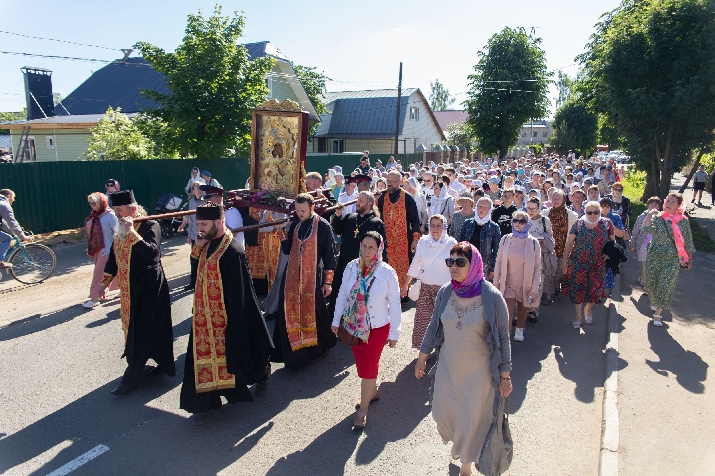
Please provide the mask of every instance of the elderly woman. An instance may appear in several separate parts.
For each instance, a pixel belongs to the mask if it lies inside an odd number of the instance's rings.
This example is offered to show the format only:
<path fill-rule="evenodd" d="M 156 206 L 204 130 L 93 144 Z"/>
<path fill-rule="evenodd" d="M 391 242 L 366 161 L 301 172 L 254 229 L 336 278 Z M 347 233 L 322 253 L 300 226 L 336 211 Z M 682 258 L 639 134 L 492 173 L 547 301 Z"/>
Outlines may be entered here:
<path fill-rule="evenodd" d="M 380 177 L 375 183 L 375 189 L 377 192 L 381 192 L 386 190 L 387 188 L 387 182 L 385 178 L 384 177 Z"/>
<path fill-rule="evenodd" d="M 450 236 L 456 239 L 459 237 L 463 224 L 467 219 L 474 218 L 475 214 L 474 205 L 474 199 L 470 190 L 463 190 L 459 195 L 456 201 L 460 209 L 453 214 L 450 226 L 448 232 Z"/>
<path fill-rule="evenodd" d="M 467 241 L 475 246 L 480 252 L 480 256 L 483 260 L 485 277 L 491 280 L 494 274 L 494 268 L 498 251 L 501 235 L 498 224 L 491 220 L 493 207 L 493 204 L 490 198 L 485 196 L 478 199 L 476 216 L 465 221 L 459 236 L 458 241 Z"/>
<path fill-rule="evenodd" d="M 102 290 L 101 283 L 105 265 L 109 257 L 115 230 L 118 222 L 114 212 L 108 207 L 108 197 L 104 194 L 95 191 L 86 198 L 93 212 L 85 220 L 85 228 L 88 242 L 87 255 L 94 260 L 94 266 L 93 277 L 90 289 L 89 300 L 82 305 L 86 308 L 91 308 L 97 305 L 99 301 L 107 299 L 106 290 Z M 115 278 L 109 286 L 110 291 L 119 290 Z"/>
<path fill-rule="evenodd" d="M 429 211 L 427 205 L 427 198 L 422 192 L 421 186 L 415 177 L 409 177 L 404 185 L 404 190 L 414 198 L 420 219 L 420 226 L 423 233 L 428 232 L 429 216 Z"/>
<path fill-rule="evenodd" d="M 649 212 L 655 209 L 659 211 L 662 207 L 662 201 L 658 196 L 653 196 L 647 200 L 647 209 L 636 219 L 630 243 L 630 251 L 636 251 L 637 255 L 638 261 L 642 263 L 642 268 L 641 275 L 638 280 L 640 285 L 645 289 L 646 287 L 646 281 L 645 266 L 647 258 L 647 246 L 652 239 L 652 234 L 643 232 L 642 229 L 643 224 Z"/>
<path fill-rule="evenodd" d="M 190 281 L 184 289 L 186 291 L 190 291 L 195 288 L 195 284 L 199 260 L 193 256 L 193 246 L 196 240 L 198 230 L 198 226 L 196 220 L 196 214 L 184 216 L 182 223 L 178 227 L 179 232 L 186 228 L 188 237 L 187 241 L 192 247 L 192 252 L 190 256 Z M 191 191 L 192 195 L 187 206 L 189 210 L 194 210 L 200 205 L 204 203 L 203 197 L 204 193 L 200 188 L 203 182 L 196 181 L 192 185 Z"/>
<path fill-rule="evenodd" d="M 417 279 L 421 281 L 419 296 L 416 309 L 412 337 L 412 348 L 419 349 L 433 312 L 434 301 L 440 288 L 450 280 L 449 270 L 445 264 L 445 259 L 449 258 L 451 248 L 458 243 L 453 237 L 447 235 L 447 219 L 441 215 L 433 215 L 430 220 L 430 233 L 421 237 L 417 245 L 415 254 L 407 274 L 407 278 L 401 290 L 401 298 L 407 296 L 409 286 L 413 279 Z"/>
<path fill-rule="evenodd" d="M 442 287 L 437 296 L 431 321 L 423 341 L 415 368 L 416 378 L 424 377 L 427 357 L 435 347 L 441 346 L 439 362 L 437 366 L 432 409 L 432 415 L 444 443 L 452 441 L 452 457 L 461 459 L 461 475 L 471 475 L 471 465 L 478 460 L 492 421 L 495 399 L 499 395 L 505 397 L 511 393 L 511 352 L 509 334 L 509 321 L 506 303 L 498 289 L 484 279 L 482 259 L 477 248 L 465 241 L 454 246 L 446 263 L 450 270 L 451 282 Z"/>
<path fill-rule="evenodd" d="M 647 289 L 651 302 L 651 310 L 655 311 L 653 317 L 653 324 L 658 327 L 662 326 L 662 310 L 670 308 L 671 301 L 681 266 L 690 271 L 693 263 L 692 258 L 694 247 L 688 219 L 684 214 L 684 200 L 681 193 L 670 193 L 666 198 L 663 204 L 663 211 L 651 210 L 644 221 L 641 232 L 652 234 L 652 239 L 647 248 L 646 273 L 646 281 Z"/>
<path fill-rule="evenodd" d="M 531 223 L 529 217 L 525 211 L 517 211 L 513 213 L 511 226 L 512 232 L 502 237 L 496 261 L 493 284 L 499 289 L 506 301 L 509 313 L 509 325 L 510 335 L 514 313 L 515 303 L 517 306 L 517 326 L 514 336 L 514 341 L 523 341 L 528 308 L 537 302 L 542 269 L 541 250 L 537 239 L 528 234 Z"/>
<path fill-rule="evenodd" d="M 204 181 L 200 175 L 200 169 L 197 167 L 193 167 L 190 174 L 190 177 L 185 188 L 186 195 L 192 196 L 193 184 L 197 182 L 203 185 Z"/>
<path fill-rule="evenodd" d="M 592 309 L 594 305 L 607 297 L 604 289 L 605 273 L 605 256 L 602 251 L 605 244 L 609 241 L 615 241 L 614 224 L 607 218 L 601 217 L 600 202 L 588 201 L 585 207 L 585 215 L 572 226 L 567 239 L 563 255 L 562 266 L 562 272 L 568 274 L 567 281 L 568 297 L 575 306 L 576 316 L 572 323 L 574 328 L 580 328 L 582 317 L 581 312 L 583 307 L 583 318 L 588 325 L 593 323 Z"/>
<path fill-rule="evenodd" d="M 546 277 L 543 288 L 545 295 L 540 304 L 547 305 L 553 303 L 552 294 L 560 294 L 560 283 L 563 276 L 562 270 L 563 266 L 564 249 L 570 229 L 577 220 L 577 213 L 567 209 L 565 195 L 562 190 L 554 190 L 552 197 L 552 206 L 543 214 L 550 219 L 555 243 L 555 247 L 554 251 L 557 259 L 557 265 L 552 275 Z"/>
<path fill-rule="evenodd" d="M 369 403 L 378 399 L 379 395 L 376 384 L 382 350 L 387 342 L 392 349 L 396 345 L 399 337 L 401 318 L 400 291 L 397 275 L 394 269 L 382 261 L 384 243 L 380 234 L 371 230 L 360 238 L 360 257 L 348 263 L 336 302 L 332 331 L 338 336 L 338 326 L 342 326 L 352 335 L 361 339 L 361 343 L 351 348 L 355 359 L 358 375 L 361 379 L 361 396 L 357 403 L 358 411 L 353 422 L 354 429 L 363 429 L 366 424 Z"/>
<path fill-rule="evenodd" d="M 447 186 L 442 182 L 435 182 L 433 187 L 434 195 L 431 200 L 430 207 L 430 216 L 441 215 L 448 218 L 448 225 L 451 224 L 451 219 L 454 212 L 454 202 L 451 196 L 447 192 Z"/>
<path fill-rule="evenodd" d="M 542 296 L 544 284 L 546 278 L 552 276 L 557 265 L 556 257 L 554 253 L 554 243 L 553 234 L 550 219 L 541 215 L 541 202 L 536 196 L 528 199 L 526 206 L 526 211 L 530 220 L 529 234 L 539 241 L 542 261 L 541 277 L 539 287 L 538 296 Z M 538 322 L 539 308 L 540 301 L 537 299 L 534 303 L 528 306 L 528 320 L 533 323 Z"/>

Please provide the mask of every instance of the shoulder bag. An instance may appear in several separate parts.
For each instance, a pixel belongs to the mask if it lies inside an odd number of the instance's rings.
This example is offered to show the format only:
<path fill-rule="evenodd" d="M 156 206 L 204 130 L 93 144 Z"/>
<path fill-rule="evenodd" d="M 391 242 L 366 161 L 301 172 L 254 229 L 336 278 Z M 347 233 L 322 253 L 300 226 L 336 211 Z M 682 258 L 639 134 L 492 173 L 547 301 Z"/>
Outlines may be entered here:
<path fill-rule="evenodd" d="M 425 270 L 428 269 L 437 257 L 446 247 L 448 243 L 447 243 L 436 253 L 435 257 L 430 260 L 429 262 L 424 268 L 421 272 L 420 277 L 410 288 L 408 291 L 408 295 L 409 299 L 413 301 L 418 301 L 421 287 L 421 279 L 423 275 Z"/>
<path fill-rule="evenodd" d="M 508 419 L 509 409 L 508 397 L 500 397 L 498 388 L 496 392 L 494 413 L 490 429 L 485 440 L 479 459 L 475 464 L 478 471 L 487 476 L 499 475 L 507 471 L 513 458 L 513 441 L 510 432 Z"/>
<path fill-rule="evenodd" d="M 344 343 L 350 347 L 354 347 L 360 345 L 361 339 L 353 335 L 342 325 L 344 320 L 342 316 L 338 328 L 338 333 L 337 337 Z M 369 295 L 370 290 L 376 278 L 377 277 L 373 277 L 366 291 L 366 295 Z"/>

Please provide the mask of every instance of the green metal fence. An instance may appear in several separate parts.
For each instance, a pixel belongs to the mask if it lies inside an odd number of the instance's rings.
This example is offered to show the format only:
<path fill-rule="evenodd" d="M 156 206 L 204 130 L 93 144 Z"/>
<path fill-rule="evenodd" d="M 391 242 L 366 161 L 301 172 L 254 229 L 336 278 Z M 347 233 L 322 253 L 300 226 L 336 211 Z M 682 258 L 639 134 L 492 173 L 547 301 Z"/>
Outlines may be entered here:
<path fill-rule="evenodd" d="M 244 187 L 249 174 L 250 165 L 248 159 L 225 158 L 220 160 L 198 159 L 132 161 L 79 161 L 0 164 L 0 188 L 11 188 L 16 194 L 16 200 L 13 206 L 15 216 L 23 227 L 36 233 L 41 233 L 83 227 L 84 219 L 91 211 L 86 198 L 92 192 L 105 192 L 104 185 L 109 178 L 119 181 L 122 189 L 133 189 L 138 203 L 146 208 L 149 213 L 153 213 L 157 199 L 166 193 L 172 193 L 183 198 L 192 167 L 210 171 L 225 189 L 236 189 Z M 359 163 L 360 154 L 340 154 L 336 155 L 308 155 L 306 166 L 307 171 L 318 171 L 322 174 L 335 165 L 341 165 L 348 175 Z M 420 154 L 399 154 L 398 159 L 404 167 L 421 158 Z M 372 154 L 371 165 L 379 157 L 385 165 L 390 154 Z"/>

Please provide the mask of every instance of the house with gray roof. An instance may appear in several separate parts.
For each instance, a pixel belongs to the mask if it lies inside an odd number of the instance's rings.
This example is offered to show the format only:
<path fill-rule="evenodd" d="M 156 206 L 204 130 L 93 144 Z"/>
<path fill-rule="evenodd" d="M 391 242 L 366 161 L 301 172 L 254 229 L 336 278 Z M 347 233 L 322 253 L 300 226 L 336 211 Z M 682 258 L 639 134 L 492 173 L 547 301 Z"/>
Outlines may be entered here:
<path fill-rule="evenodd" d="M 13 148 L 17 149 L 24 128 L 27 139 L 27 151 L 24 155 L 27 161 L 49 161 L 78 160 L 88 148 L 87 139 L 91 130 L 104 115 L 108 107 L 121 108 L 121 112 L 132 118 L 154 104 L 140 93 L 143 88 L 164 93 L 169 92 L 163 75 L 155 70 L 147 61 L 140 57 L 132 58 L 126 57 L 114 61 L 95 72 L 58 104 L 54 108 L 54 113 L 45 113 L 46 109 L 39 108 L 35 116 L 24 120 L 1 123 L 0 128 L 10 129 Z M 316 123 L 321 120 L 295 73 L 287 57 L 267 41 L 244 44 L 251 60 L 262 57 L 272 57 L 275 61 L 272 70 L 267 74 L 266 84 L 270 92 L 268 98 L 274 98 L 281 102 L 287 98 L 298 103 L 309 113 L 309 123 Z M 45 76 L 51 75 L 51 71 L 38 68 L 30 68 Z M 49 91 L 44 91 L 42 95 L 52 97 L 51 81 Z M 28 92 L 28 104 L 32 101 Z M 42 101 L 37 92 L 35 96 Z"/>
<path fill-rule="evenodd" d="M 431 144 L 446 140 L 444 135 L 426 99 L 418 88 L 408 88 L 403 90 L 399 111 L 397 109 L 397 89 L 392 89 L 334 92 L 326 93 L 324 101 L 329 112 L 321 116 L 321 122 L 309 147 L 309 152 L 322 153 L 362 152 L 366 149 L 375 154 L 414 153 L 419 144 Z M 399 112 L 399 118 L 398 151 L 394 150 L 396 119 Z"/>

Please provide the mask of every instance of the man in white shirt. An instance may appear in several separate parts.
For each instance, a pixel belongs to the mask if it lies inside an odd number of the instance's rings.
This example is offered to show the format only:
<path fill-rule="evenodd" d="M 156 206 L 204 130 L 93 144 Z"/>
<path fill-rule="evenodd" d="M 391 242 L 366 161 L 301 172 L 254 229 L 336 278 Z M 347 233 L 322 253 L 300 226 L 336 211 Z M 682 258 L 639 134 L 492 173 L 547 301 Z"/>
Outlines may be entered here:
<path fill-rule="evenodd" d="M 427 206 L 428 211 L 431 204 L 431 200 L 434 195 L 434 191 L 433 187 L 434 183 L 434 176 L 430 171 L 423 173 L 422 193 L 426 196 Z"/>
<path fill-rule="evenodd" d="M 357 180 L 355 177 L 348 177 L 345 181 L 345 190 L 339 195 L 338 200 L 338 204 L 343 204 L 358 198 L 359 193 L 356 188 Z M 356 213 L 356 204 L 353 204 L 346 206 L 343 212 L 344 214 L 352 213 Z"/>

